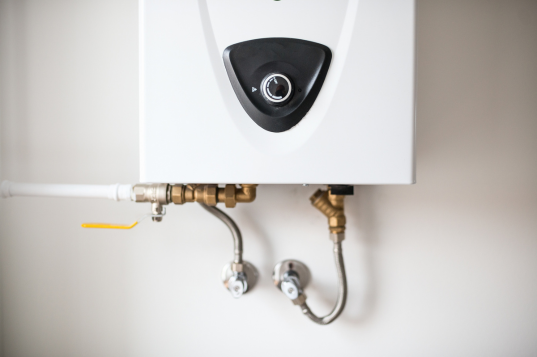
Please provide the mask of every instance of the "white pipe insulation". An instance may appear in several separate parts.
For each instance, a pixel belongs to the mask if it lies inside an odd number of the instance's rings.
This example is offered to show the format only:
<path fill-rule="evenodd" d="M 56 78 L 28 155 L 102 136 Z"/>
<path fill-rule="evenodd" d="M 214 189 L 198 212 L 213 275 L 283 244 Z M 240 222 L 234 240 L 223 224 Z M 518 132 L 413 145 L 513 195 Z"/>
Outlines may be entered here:
<path fill-rule="evenodd" d="M 100 198 L 109 199 L 117 201 L 131 201 L 132 185 L 123 185 L 119 184 L 109 185 L 92 185 L 70 184 L 40 184 L 18 183 L 7 181 L 3 181 L 0 187 L 0 196 L 3 198 L 18 196 L 39 197 L 59 197 L 82 198 Z"/>

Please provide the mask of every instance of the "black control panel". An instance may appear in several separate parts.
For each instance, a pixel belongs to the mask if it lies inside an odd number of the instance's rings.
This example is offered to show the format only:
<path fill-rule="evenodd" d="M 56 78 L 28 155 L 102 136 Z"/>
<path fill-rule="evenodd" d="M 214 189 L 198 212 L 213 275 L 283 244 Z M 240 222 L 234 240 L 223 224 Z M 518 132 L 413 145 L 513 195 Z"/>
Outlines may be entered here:
<path fill-rule="evenodd" d="M 295 126 L 307 113 L 312 106 L 319 93 L 329 68 L 332 55 L 329 47 L 316 43 L 302 40 L 286 38 L 267 38 L 238 43 L 228 47 L 223 54 L 224 64 L 233 88 L 241 104 L 247 113 L 261 128 L 273 132 L 284 132 Z"/>

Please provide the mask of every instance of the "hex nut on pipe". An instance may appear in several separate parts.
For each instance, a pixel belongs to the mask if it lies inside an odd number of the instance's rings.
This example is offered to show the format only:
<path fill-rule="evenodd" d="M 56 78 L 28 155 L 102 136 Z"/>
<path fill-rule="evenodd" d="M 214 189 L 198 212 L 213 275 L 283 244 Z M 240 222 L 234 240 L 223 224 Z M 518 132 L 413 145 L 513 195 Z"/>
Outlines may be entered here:
<path fill-rule="evenodd" d="M 303 293 L 296 298 L 297 299 L 292 300 L 292 301 L 294 305 L 300 305 L 304 304 L 307 298 L 306 294 Z"/>
<path fill-rule="evenodd" d="M 235 197 L 236 193 L 236 186 L 231 184 L 229 184 L 225 186 L 224 192 L 225 206 L 228 208 L 232 208 L 236 206 L 236 201 Z"/>
<path fill-rule="evenodd" d="M 216 206 L 218 201 L 217 200 L 218 189 L 217 185 L 207 185 L 205 186 L 204 195 L 204 202 L 203 203 L 207 204 L 209 206 Z"/>
<path fill-rule="evenodd" d="M 185 186 L 181 185 L 173 185 L 171 189 L 171 199 L 174 204 L 184 204 L 185 202 Z"/>
<path fill-rule="evenodd" d="M 331 233 L 330 236 L 330 240 L 331 240 L 335 243 L 339 243 L 343 241 L 344 241 L 345 237 L 345 233 L 343 232 L 339 233 Z"/>
<path fill-rule="evenodd" d="M 232 271 L 235 272 L 243 272 L 244 268 L 244 265 L 241 263 L 232 263 L 231 268 Z"/>
<path fill-rule="evenodd" d="M 145 193 L 145 187 L 142 187 L 138 185 L 135 185 L 133 188 L 133 195 L 134 201 L 139 202 L 143 201 Z"/>

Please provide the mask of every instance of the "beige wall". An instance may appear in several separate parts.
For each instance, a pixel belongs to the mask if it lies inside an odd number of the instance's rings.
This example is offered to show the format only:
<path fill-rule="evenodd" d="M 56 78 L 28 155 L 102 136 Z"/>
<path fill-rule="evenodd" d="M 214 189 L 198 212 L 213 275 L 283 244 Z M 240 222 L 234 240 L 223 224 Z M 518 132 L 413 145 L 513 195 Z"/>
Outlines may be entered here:
<path fill-rule="evenodd" d="M 312 307 L 320 313 L 328 312 L 335 297 L 335 275 L 324 219 L 308 205 L 308 197 L 316 187 L 286 186 L 261 186 L 255 203 L 229 211 L 244 231 L 246 258 L 257 265 L 262 275 L 258 288 L 235 302 L 219 284 L 220 267 L 231 259 L 232 242 L 225 227 L 196 206 L 172 207 L 162 224 L 145 222 L 131 232 L 83 231 L 78 225 L 85 221 L 129 222 L 147 211 L 147 206 L 124 203 L 59 199 L 13 199 L 0 201 L 0 293 L 1 347 L 4 356 L 285 356 L 529 356 L 537 354 L 537 46 L 537 1 L 441 1 L 418 1 L 417 185 L 411 186 L 362 186 L 348 202 L 349 226 L 345 250 L 350 288 L 348 307 L 342 317 L 328 328 L 311 324 L 270 282 L 271 266 L 283 258 L 298 258 L 311 266 L 314 282 L 308 290 Z M 137 1 L 37 1 L 1 0 L 0 5 L 0 178 L 28 182 L 91 183 L 134 183 L 138 180 L 137 105 Z"/>

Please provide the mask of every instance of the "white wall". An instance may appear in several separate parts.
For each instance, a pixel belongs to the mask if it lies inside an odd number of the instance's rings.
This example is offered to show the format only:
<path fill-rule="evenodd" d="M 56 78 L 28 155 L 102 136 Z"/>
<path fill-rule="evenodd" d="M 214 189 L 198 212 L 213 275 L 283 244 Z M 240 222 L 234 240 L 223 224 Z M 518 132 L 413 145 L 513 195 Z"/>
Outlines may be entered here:
<path fill-rule="evenodd" d="M 356 195 L 348 200 L 348 237 L 344 245 L 350 288 L 348 306 L 341 318 L 329 327 L 315 326 L 270 283 L 271 267 L 282 258 L 299 258 L 311 266 L 314 282 L 308 290 L 312 307 L 319 313 L 328 312 L 335 298 L 335 274 L 325 220 L 309 205 L 308 198 L 316 187 L 286 186 L 260 186 L 257 202 L 227 210 L 243 229 L 247 259 L 257 264 L 262 276 L 256 289 L 239 300 L 232 299 L 219 282 L 220 267 L 232 258 L 231 238 L 224 225 L 196 206 L 169 207 L 169 214 L 161 224 L 145 222 L 131 231 L 97 231 L 80 229 L 79 224 L 86 221 L 129 222 L 149 210 L 145 205 L 85 200 L 16 198 L 0 201 L 0 288 L 1 348 L 4 356 L 295 356 L 536 356 L 537 352 L 537 1 L 449 1 L 420 1 L 418 16 L 418 183 L 413 186 L 357 186 Z M 55 183 L 136 183 L 138 178 L 137 107 L 137 1 L 38 1 L 4 0 L 0 1 L 0 80 L 1 178 L 17 181 Z"/>

